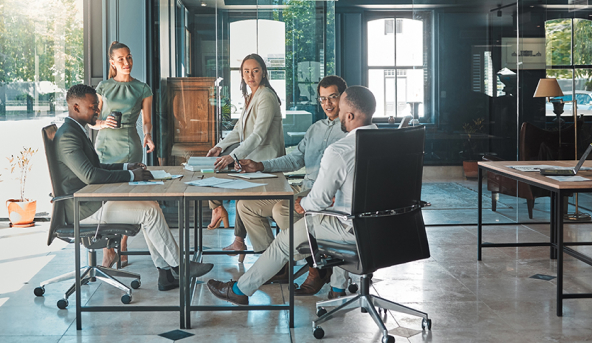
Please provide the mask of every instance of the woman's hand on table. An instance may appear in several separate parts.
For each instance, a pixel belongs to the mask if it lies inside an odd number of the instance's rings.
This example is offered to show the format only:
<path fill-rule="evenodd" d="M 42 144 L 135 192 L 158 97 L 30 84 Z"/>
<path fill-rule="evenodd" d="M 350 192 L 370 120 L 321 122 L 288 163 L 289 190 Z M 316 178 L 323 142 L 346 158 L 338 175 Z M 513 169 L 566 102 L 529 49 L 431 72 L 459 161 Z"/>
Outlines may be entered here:
<path fill-rule="evenodd" d="M 219 147 L 216 146 L 209 150 L 206 156 L 207 157 L 216 157 L 220 155 L 222 153 L 222 149 Z"/>
<path fill-rule="evenodd" d="M 155 149 L 155 145 L 153 141 L 150 133 L 144 135 L 143 146 L 144 147 L 148 147 L 147 153 L 150 153 L 154 151 Z"/>
<path fill-rule="evenodd" d="M 220 157 L 219 157 L 216 161 L 214 165 L 216 170 L 221 170 L 225 168 L 230 164 L 234 162 L 234 160 L 232 156 L 228 155 Z"/>

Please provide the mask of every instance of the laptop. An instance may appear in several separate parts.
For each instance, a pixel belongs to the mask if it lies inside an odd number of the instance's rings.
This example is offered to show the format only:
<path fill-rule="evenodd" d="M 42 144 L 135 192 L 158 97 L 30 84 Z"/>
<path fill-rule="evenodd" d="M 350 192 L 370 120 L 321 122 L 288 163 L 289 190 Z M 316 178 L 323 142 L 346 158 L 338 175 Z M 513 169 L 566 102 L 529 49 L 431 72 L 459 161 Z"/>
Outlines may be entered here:
<path fill-rule="evenodd" d="M 574 168 L 562 169 L 540 169 L 540 174 L 547 176 L 573 176 L 577 174 L 577 173 L 592 150 L 592 145 L 591 143 Z"/>
<path fill-rule="evenodd" d="M 398 129 L 404 128 L 408 127 L 410 122 L 413 118 L 413 117 L 409 115 L 404 117 L 403 118 L 400 123 Z"/>

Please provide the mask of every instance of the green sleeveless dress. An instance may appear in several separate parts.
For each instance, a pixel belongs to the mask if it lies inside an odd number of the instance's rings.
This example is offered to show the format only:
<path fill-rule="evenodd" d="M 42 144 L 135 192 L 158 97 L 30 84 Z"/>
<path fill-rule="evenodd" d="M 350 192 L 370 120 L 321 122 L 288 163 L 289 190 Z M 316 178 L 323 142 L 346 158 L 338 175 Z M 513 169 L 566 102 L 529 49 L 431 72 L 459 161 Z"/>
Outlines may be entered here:
<path fill-rule="evenodd" d="M 97 86 L 96 90 L 102 99 L 102 110 L 100 116 L 100 120 L 105 120 L 112 111 L 118 111 L 122 113 L 122 127 L 119 129 L 112 129 L 108 128 L 99 130 L 96 141 L 95 147 L 101 163 L 133 163 L 142 162 L 143 152 L 142 142 L 138 134 L 136 127 L 136 123 L 140 114 L 143 99 L 154 95 L 147 84 L 135 79 L 129 82 L 119 82 L 109 78 L 109 80 L 103 81 Z"/>

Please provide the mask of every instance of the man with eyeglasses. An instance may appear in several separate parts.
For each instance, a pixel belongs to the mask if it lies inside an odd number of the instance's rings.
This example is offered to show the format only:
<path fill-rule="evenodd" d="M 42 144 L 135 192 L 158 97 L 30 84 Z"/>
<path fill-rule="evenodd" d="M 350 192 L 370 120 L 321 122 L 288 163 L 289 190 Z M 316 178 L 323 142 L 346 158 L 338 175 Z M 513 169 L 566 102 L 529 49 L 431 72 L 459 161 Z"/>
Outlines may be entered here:
<path fill-rule="evenodd" d="M 305 166 L 305 176 L 301 186 L 292 185 L 294 192 L 303 196 L 312 186 L 318 176 L 321 158 L 326 148 L 331 144 L 345 137 L 339 118 L 339 100 L 342 93 L 347 88 L 347 84 L 341 77 L 332 75 L 324 78 L 319 82 L 317 89 L 320 103 L 327 117 L 311 125 L 295 150 L 284 156 L 270 160 L 258 162 L 247 159 L 239 161 L 243 170 L 247 172 L 263 171 L 268 172 L 289 172 L 298 170 Z M 251 200 L 237 202 L 237 215 L 240 219 L 236 220 L 235 231 L 235 241 L 224 250 L 242 250 L 246 248 L 244 240 L 248 232 L 254 251 L 258 252 L 266 250 L 274 239 L 268 218 L 272 217 L 282 231 L 289 228 L 289 200 Z M 312 259 L 308 258 L 309 274 L 305 282 L 295 292 L 295 296 L 315 295 L 324 285 L 330 281 L 332 271 L 312 268 Z M 267 283 L 288 283 L 288 264 L 279 273 L 270 279 Z M 295 221 L 303 216 L 294 212 Z M 348 275 L 344 274 L 343 279 Z"/>

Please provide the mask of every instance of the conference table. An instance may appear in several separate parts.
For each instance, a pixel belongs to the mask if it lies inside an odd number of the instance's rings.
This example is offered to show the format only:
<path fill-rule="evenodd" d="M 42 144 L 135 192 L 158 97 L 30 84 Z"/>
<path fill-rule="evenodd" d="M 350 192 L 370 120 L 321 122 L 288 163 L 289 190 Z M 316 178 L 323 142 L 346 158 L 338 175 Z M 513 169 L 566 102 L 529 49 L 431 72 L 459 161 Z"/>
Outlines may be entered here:
<path fill-rule="evenodd" d="M 495 247 L 517 247 L 550 246 L 550 259 L 557 259 L 557 316 L 562 316 L 563 312 L 562 304 L 564 299 L 592 298 L 592 293 L 563 293 L 563 279 L 564 275 L 563 254 L 567 254 L 587 264 L 592 266 L 592 258 L 569 247 L 573 246 L 583 246 L 592 245 L 592 242 L 564 242 L 564 230 L 563 209 L 565 202 L 564 198 L 573 193 L 579 193 L 592 192 L 592 170 L 580 171 L 577 175 L 591 180 L 589 181 L 558 181 L 542 175 L 538 172 L 524 172 L 508 167 L 512 166 L 541 165 L 549 165 L 574 168 L 576 161 L 503 161 L 485 162 L 478 162 L 479 167 L 478 176 L 478 260 L 482 261 L 482 248 Z M 551 195 L 550 212 L 550 237 L 549 242 L 494 243 L 482 242 L 482 185 L 483 171 L 494 172 L 517 181 L 521 182 L 550 191 Z M 585 161 L 584 167 L 592 167 L 592 161 Z"/>
<path fill-rule="evenodd" d="M 263 185 L 257 187 L 244 189 L 229 189 L 189 186 L 185 182 L 209 177 L 230 178 L 230 174 L 192 172 L 180 167 L 149 167 L 149 170 L 163 170 L 173 175 L 182 175 L 182 177 L 163 181 L 164 185 L 131 185 L 127 183 L 100 184 L 88 185 L 74 194 L 74 217 L 75 243 L 80 243 L 80 219 L 79 214 L 80 202 L 87 201 L 172 201 L 177 203 L 178 209 L 179 247 L 181 256 L 179 282 L 179 304 L 159 306 L 148 305 L 98 306 L 81 306 L 80 244 L 75 244 L 75 264 L 76 326 L 78 330 L 82 329 L 81 312 L 117 312 L 158 311 L 179 312 L 180 328 L 191 328 L 190 311 L 239 310 L 288 310 L 290 327 L 294 328 L 294 300 L 293 287 L 290 287 L 289 305 L 239 306 L 195 306 L 191 304 L 196 282 L 189 279 L 189 260 L 202 262 L 204 255 L 227 254 L 227 251 L 204 251 L 202 241 L 202 223 L 201 202 L 205 200 L 214 200 L 279 199 L 290 200 L 291 217 L 289 222 L 293 222 L 294 195 L 291 188 L 283 174 L 278 173 L 277 177 L 249 181 Z M 193 250 L 190 245 L 189 223 L 190 205 L 193 200 L 195 204 L 195 220 L 193 224 L 195 230 Z M 293 234 L 290 234 L 290 265 L 293 269 Z M 290 284 L 294 283 L 290 275 Z M 289 231 L 293 230 L 292 223 Z"/>

